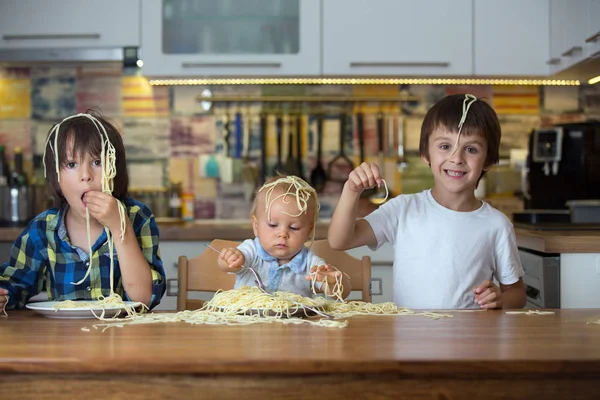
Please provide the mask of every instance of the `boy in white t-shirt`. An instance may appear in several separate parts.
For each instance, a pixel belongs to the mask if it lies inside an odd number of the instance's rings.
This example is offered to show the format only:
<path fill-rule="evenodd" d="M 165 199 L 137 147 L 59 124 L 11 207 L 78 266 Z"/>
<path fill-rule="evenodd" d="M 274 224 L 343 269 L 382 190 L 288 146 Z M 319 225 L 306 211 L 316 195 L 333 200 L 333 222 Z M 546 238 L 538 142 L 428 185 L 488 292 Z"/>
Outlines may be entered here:
<path fill-rule="evenodd" d="M 393 243 L 395 252 L 393 272 L 393 299 L 396 305 L 419 309 L 494 308 L 523 308 L 526 301 L 522 270 L 512 223 L 500 212 L 475 197 L 474 192 L 481 178 L 492 165 L 498 162 L 501 131 L 496 113 L 488 104 L 471 95 L 450 95 L 439 101 L 427 112 L 422 125 L 420 143 L 420 157 L 430 166 L 434 179 L 434 187 L 421 193 L 397 196 L 363 219 L 357 219 L 357 204 L 363 190 L 382 184 L 379 167 L 373 163 L 363 163 L 351 172 L 333 215 L 328 234 L 330 245 L 337 249 L 349 249 L 364 245 L 376 249 L 386 242 Z M 494 276 L 501 286 L 493 284 Z"/>

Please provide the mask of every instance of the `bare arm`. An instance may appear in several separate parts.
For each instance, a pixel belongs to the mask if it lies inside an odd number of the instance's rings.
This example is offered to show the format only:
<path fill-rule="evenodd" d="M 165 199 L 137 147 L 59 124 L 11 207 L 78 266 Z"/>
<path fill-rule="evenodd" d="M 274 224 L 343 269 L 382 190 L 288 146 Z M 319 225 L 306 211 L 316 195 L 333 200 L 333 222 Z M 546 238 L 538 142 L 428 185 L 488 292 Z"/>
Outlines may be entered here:
<path fill-rule="evenodd" d="M 118 234 L 114 234 L 114 243 L 122 276 L 124 290 L 132 301 L 138 301 L 150 306 L 152 294 L 152 274 L 148 262 L 143 255 L 136 237 L 130 219 L 125 217 L 127 225 L 123 241 L 119 240 L 120 228 Z"/>
<path fill-rule="evenodd" d="M 370 225 L 366 220 L 362 219 L 357 220 L 358 214 L 358 203 L 362 192 L 367 188 L 374 187 L 382 182 L 377 165 L 373 163 L 363 163 L 350 173 L 349 177 L 344 186 L 341 196 L 333 214 L 328 233 L 328 240 L 331 247 L 337 250 L 344 250 L 357 247 L 364 245 L 375 246 L 377 242 L 375 235 Z"/>
<path fill-rule="evenodd" d="M 525 287 L 522 277 L 516 283 L 509 285 L 500 284 L 502 295 L 502 308 L 523 308 L 526 303 L 526 296 Z"/>

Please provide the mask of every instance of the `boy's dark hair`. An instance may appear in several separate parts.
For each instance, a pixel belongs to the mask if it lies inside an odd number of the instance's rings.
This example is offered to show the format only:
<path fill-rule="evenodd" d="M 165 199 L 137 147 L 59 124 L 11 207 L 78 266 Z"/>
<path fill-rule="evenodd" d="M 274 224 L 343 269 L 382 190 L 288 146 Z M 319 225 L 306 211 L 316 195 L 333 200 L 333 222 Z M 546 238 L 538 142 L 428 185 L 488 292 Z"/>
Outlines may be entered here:
<path fill-rule="evenodd" d="M 87 153 L 94 157 L 100 157 L 102 140 L 100 134 L 104 135 L 96 126 L 92 120 L 84 116 L 77 116 L 61 123 L 58 131 L 53 131 L 55 124 L 48 133 L 49 137 L 45 150 L 45 170 L 49 192 L 53 196 L 55 207 L 62 207 L 66 206 L 66 200 L 61 192 L 57 176 L 55 154 L 52 150 L 54 146 L 55 135 L 58 134 L 58 147 L 59 168 L 64 167 L 68 161 L 66 151 L 68 143 L 73 142 L 73 156 L 79 158 Z M 127 196 L 128 188 L 128 177 L 126 165 L 125 150 L 121 135 L 118 131 L 107 119 L 96 113 L 87 111 L 92 116 L 105 128 L 108 138 L 115 150 L 115 162 L 116 174 L 113 180 L 114 186 L 112 195 L 121 201 Z"/>
<path fill-rule="evenodd" d="M 501 134 L 501 127 L 496 113 L 489 104 L 479 98 L 471 104 L 461 131 L 461 135 L 479 134 L 485 138 L 487 143 L 487 151 L 485 163 L 485 167 L 491 166 L 499 162 L 499 153 Z M 465 94 L 455 94 L 446 97 L 439 101 L 429 109 L 424 119 L 421 130 L 419 150 L 420 155 L 429 160 L 429 139 L 432 133 L 435 129 L 440 127 L 452 132 L 458 132 L 458 125 L 463 113 L 463 105 L 465 98 Z M 481 177 L 486 173 L 483 170 Z"/>

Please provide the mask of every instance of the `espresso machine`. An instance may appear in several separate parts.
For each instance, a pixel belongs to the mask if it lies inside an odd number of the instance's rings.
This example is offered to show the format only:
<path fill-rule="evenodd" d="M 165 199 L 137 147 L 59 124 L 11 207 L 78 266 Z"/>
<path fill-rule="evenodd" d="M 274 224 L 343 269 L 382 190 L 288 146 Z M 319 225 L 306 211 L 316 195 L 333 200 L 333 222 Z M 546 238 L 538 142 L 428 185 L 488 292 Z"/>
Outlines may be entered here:
<path fill-rule="evenodd" d="M 532 131 L 529 138 L 529 150 L 526 163 L 527 177 L 524 192 L 526 198 L 525 209 L 550 210 L 566 210 L 568 206 L 567 202 L 575 200 L 600 200 L 600 121 L 591 121 L 583 123 L 574 123 L 557 125 L 551 128 L 540 129 Z"/>

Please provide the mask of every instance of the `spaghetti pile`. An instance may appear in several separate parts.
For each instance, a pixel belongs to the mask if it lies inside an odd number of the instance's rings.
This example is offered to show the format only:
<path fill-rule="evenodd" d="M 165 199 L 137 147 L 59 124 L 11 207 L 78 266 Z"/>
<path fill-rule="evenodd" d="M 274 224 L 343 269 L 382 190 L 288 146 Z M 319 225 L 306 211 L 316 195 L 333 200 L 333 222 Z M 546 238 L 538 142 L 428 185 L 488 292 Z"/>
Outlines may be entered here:
<path fill-rule="evenodd" d="M 360 315 L 415 316 L 422 316 L 434 319 L 452 317 L 452 315 L 433 312 L 416 312 L 407 308 L 401 308 L 390 302 L 379 304 L 375 304 L 358 301 L 342 302 L 319 297 L 313 299 L 304 297 L 293 293 L 278 291 L 272 296 L 265 294 L 256 287 L 244 286 L 238 289 L 217 292 L 211 301 L 205 303 L 201 309 L 192 311 L 188 310 L 175 313 L 155 313 L 132 316 L 130 320 L 121 323 L 99 324 L 94 325 L 94 329 L 135 324 L 143 324 L 173 322 L 185 322 L 190 324 L 225 325 L 247 325 L 261 323 L 301 324 L 306 323 L 318 326 L 342 328 L 348 326 L 348 321 L 344 319 Z M 310 316 L 309 312 L 299 307 L 298 303 L 318 308 L 334 316 L 335 320 L 298 318 L 296 316 Z"/>

